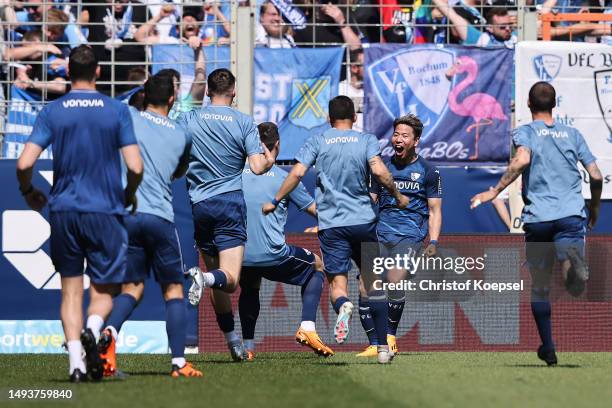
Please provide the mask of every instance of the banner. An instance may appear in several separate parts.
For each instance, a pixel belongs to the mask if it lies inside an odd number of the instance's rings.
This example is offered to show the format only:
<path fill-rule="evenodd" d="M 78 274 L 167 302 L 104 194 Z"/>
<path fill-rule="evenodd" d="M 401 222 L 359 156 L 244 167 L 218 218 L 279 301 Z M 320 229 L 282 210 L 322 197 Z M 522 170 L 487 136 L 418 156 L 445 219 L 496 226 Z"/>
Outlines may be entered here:
<path fill-rule="evenodd" d="M 344 48 L 307 48 L 279 49 L 257 48 L 254 54 L 255 71 L 254 76 L 254 108 L 253 113 L 256 123 L 271 121 L 278 125 L 281 138 L 279 160 L 293 160 L 298 150 L 310 136 L 321 132 L 328 128 L 327 116 L 329 100 L 337 95 L 341 65 L 344 54 Z"/>
<path fill-rule="evenodd" d="M 18 158 L 31 132 L 38 113 L 42 108 L 41 99 L 39 95 L 28 92 L 12 85 L 11 90 L 4 136 L 2 143 L 2 158 Z M 50 148 L 41 153 L 41 158 L 52 158 L 52 153 Z"/>
<path fill-rule="evenodd" d="M 410 113 L 418 116 L 425 125 L 419 146 L 419 155 L 436 162 L 507 162 L 510 154 L 511 100 L 512 63 L 513 51 L 505 48 L 483 48 L 454 46 L 373 44 L 365 50 L 365 105 L 364 128 L 377 136 L 381 141 L 383 156 L 392 156 L 393 150 L 390 141 L 394 119 Z"/>
<path fill-rule="evenodd" d="M 61 320 L 5 320 L 0 322 L 0 353 L 65 353 L 63 346 L 64 336 Z M 127 321 L 122 327 L 117 339 L 117 353 L 168 353 L 168 342 L 165 332 L 165 321 Z"/>
<path fill-rule="evenodd" d="M 604 177 L 604 184 L 602 198 L 607 199 L 612 198 L 612 51 L 610 45 L 573 42 L 570 48 L 564 42 L 520 42 L 516 49 L 516 118 L 517 126 L 529 123 L 532 119 L 527 104 L 529 88 L 538 81 L 546 81 L 554 86 L 557 96 L 557 106 L 552 113 L 556 121 L 576 128 L 581 132 L 595 157 Z M 588 173 L 580 165 L 583 182 L 583 195 L 590 199 L 590 194 Z"/>
<path fill-rule="evenodd" d="M 195 67 L 194 50 L 185 44 L 159 44 L 151 46 L 152 70 L 152 74 L 156 74 L 160 70 L 169 68 L 177 70 L 181 76 L 181 94 L 184 95 L 188 93 L 195 76 Z M 216 69 L 221 68 L 230 68 L 230 47 L 219 47 L 207 46 L 209 47 L 201 47 L 205 54 L 206 73 L 209 74 Z"/>

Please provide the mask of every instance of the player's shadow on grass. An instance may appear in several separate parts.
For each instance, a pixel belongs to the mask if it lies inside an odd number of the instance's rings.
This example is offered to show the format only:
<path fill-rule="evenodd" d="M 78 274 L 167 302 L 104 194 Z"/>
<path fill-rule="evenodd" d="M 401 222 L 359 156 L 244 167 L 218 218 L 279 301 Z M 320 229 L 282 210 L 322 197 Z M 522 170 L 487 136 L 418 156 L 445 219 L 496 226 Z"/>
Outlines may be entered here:
<path fill-rule="evenodd" d="M 572 369 L 577 368 L 582 368 L 582 366 L 581 365 L 573 364 L 558 364 L 554 367 L 549 367 L 543 364 L 508 364 L 504 366 L 506 367 L 521 368 L 543 368 L 547 369 L 562 368 L 568 368 Z"/>

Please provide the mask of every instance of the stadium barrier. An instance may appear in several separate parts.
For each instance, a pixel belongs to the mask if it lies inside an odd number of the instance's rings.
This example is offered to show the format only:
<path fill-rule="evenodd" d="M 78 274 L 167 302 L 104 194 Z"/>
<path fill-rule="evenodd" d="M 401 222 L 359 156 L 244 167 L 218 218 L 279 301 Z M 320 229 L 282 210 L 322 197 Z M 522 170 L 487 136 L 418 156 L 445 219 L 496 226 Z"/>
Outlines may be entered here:
<path fill-rule="evenodd" d="M 564 29 L 564 33 L 568 36 L 570 41 L 572 41 L 576 31 L 588 28 L 590 30 L 601 30 L 609 33 L 610 29 L 610 22 L 612 22 L 612 14 L 600 13 L 545 13 L 540 16 L 542 24 L 542 41 L 551 41 L 553 36 L 553 23 L 561 23 L 565 22 L 582 23 L 575 26 L 569 26 Z M 592 23 L 587 25 L 587 23 Z"/>
<path fill-rule="evenodd" d="M 487 269 L 481 274 L 473 273 L 463 278 L 515 281 L 524 283 L 524 289 L 503 295 L 476 291 L 455 294 L 457 299 L 442 297 L 421 299 L 408 297 L 398 332 L 398 344 L 401 351 L 535 351 L 540 344 L 530 307 L 529 274 L 524 264 L 524 244 L 522 235 L 444 235 L 443 251 L 475 255 L 483 252 L 488 254 Z M 612 351 L 612 278 L 608 266 L 612 260 L 612 236 L 592 236 L 587 239 L 587 257 L 591 270 L 591 277 L 584 294 L 576 300 L 566 293 L 558 269 L 555 269 L 551 294 L 553 305 L 553 331 L 558 351 Z M 293 336 L 300 322 L 301 304 L 299 288 L 265 281 L 260 291 L 261 311 L 256 330 L 256 342 L 258 351 L 301 351 Z M 351 333 L 348 342 L 341 346 L 335 345 L 332 338 L 336 315 L 329 303 L 327 285 L 324 285 L 317 321 L 317 329 L 323 340 L 337 351 L 356 351 L 368 344 L 357 313 L 353 313 Z M 226 346 L 208 299 L 204 296 L 200 308 L 199 335 L 199 350 L 207 352 L 226 352 Z M 318 240 L 316 234 L 289 234 L 288 240 L 291 244 L 300 246 L 319 254 Z M 353 270 L 349 279 L 351 298 L 356 301 L 358 290 Z M 233 295 L 234 309 L 237 316 L 237 295 Z M 236 315 L 236 329 L 240 331 L 239 319 Z"/>

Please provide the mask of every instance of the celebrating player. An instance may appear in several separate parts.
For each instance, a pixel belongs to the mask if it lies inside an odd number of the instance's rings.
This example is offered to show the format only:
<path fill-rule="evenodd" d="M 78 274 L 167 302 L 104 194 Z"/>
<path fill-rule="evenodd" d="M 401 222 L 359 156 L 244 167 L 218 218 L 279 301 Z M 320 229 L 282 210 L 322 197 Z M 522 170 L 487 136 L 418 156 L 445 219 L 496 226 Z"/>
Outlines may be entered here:
<path fill-rule="evenodd" d="M 114 299 L 114 306 L 100 339 L 99 347 L 104 363 L 104 375 L 110 376 L 116 373 L 115 344 L 118 332 L 142 298 L 145 280 L 151 270 L 162 287 L 166 308 L 166 329 L 172 356 L 171 376 L 199 377 L 203 374 L 185 361 L 184 355 L 186 331 L 186 311 L 183 298 L 183 265 L 178 236 L 174 223 L 171 183 L 175 179 L 182 177 L 187 171 L 191 142 L 180 127 L 167 117 L 174 101 L 174 87 L 172 78 L 166 75 L 150 77 L 145 84 L 145 111 L 140 112 L 133 108 L 130 109 L 136 135 L 143 156 L 145 171 L 143 180 L 137 192 L 139 206 L 138 213 L 125 218 L 129 239 L 127 273 L 122 286 L 122 293 Z"/>
<path fill-rule="evenodd" d="M 583 259 L 586 229 L 594 226 L 598 217 L 603 182 L 601 173 L 583 137 L 578 130 L 557 122 L 552 118 L 552 111 L 556 104 L 556 91 L 548 82 L 538 82 L 530 88 L 528 104 L 534 121 L 514 130 L 512 137 L 516 152 L 505 173 L 496 186 L 485 192 L 479 193 L 470 200 L 472 209 L 493 199 L 523 172 L 522 188 L 525 205 L 522 216 L 524 224 L 527 260 L 532 278 L 531 308 L 542 343 L 537 352 L 538 357 L 550 366 L 558 364 L 552 337 L 551 320 L 551 305 L 549 299 L 550 283 L 555 254 L 560 263 L 567 290 L 576 297 L 581 294 L 588 279 L 588 269 Z M 577 164 L 579 160 L 590 176 L 591 199 L 588 215 L 581 192 L 581 176 Z"/>
<path fill-rule="evenodd" d="M 369 171 L 395 197 L 398 208 L 405 208 L 408 204 L 408 198 L 402 195 L 395 186 L 392 176 L 380 157 L 378 141 L 375 136 L 354 131 L 352 127 L 356 119 L 353 102 L 347 96 L 337 96 L 329 102 L 329 120 L 332 128 L 319 135 L 311 137 L 300 150 L 296 157 L 297 162 L 277 192 L 273 201 L 264 205 L 262 209 L 265 214 L 273 212 L 284 197 L 296 188 L 310 166 L 314 165 L 317 173 L 317 187 L 316 196 L 319 230 L 318 234 L 326 274 L 330 283 L 331 300 L 338 316 L 334 331 L 336 343 L 343 343 L 348 337 L 350 320 L 354 306 L 348 298 L 348 273 L 351 268 L 351 258 L 361 270 L 361 244 L 376 241 L 376 213 L 368 191 Z M 372 301 L 371 308 L 374 321 L 379 338 L 378 359 L 379 363 L 388 363 L 392 357 L 386 341 L 387 325 L 387 304 L 384 292 L 376 291 L 366 282 L 365 286 Z"/>
<path fill-rule="evenodd" d="M 96 92 L 96 79 L 101 71 L 92 48 L 83 45 L 73 49 L 70 55 L 69 67 L 72 89 L 69 93 L 46 106 L 38 116 L 32 133 L 17 163 L 17 174 L 21 192 L 30 207 L 40 212 L 47 202 L 45 194 L 32 186 L 32 169 L 42 151 L 52 144 L 54 181 L 50 196 L 51 257 L 56 270 L 61 274 L 62 299 L 60 312 L 69 355 L 69 373 L 72 383 L 87 380 L 87 373 L 93 380 L 100 380 L 103 375 L 102 362 L 95 343 L 105 319 L 112 310 L 112 293 L 118 290 L 126 271 L 128 237 L 123 218 L 126 205 L 136 209 L 136 191 L 142 177 L 143 166 L 127 105 L 123 104 Z M 91 280 L 87 324 L 83 331 L 83 264 L 87 260 L 86 272 Z M 127 166 L 127 187 L 122 189 L 120 151 Z M 86 356 L 85 363 L 82 358 L 83 348 Z"/>
<path fill-rule="evenodd" d="M 399 192 L 411 199 L 408 207 L 404 209 L 397 208 L 394 198 L 373 179 L 371 192 L 374 200 L 379 202 L 379 217 L 377 225 L 377 232 L 381 248 L 381 257 L 394 257 L 398 254 L 408 254 L 414 256 L 422 250 L 423 242 L 429 233 L 429 244 L 425 250 L 426 256 L 435 256 L 442 220 L 441 206 L 442 198 L 441 182 L 439 170 L 416 153 L 423 127 L 422 123 L 415 115 L 406 115 L 395 120 L 392 142 L 395 153 L 393 157 L 383 159 L 392 174 Z M 388 296 L 388 329 L 387 342 L 394 353 L 398 352 L 395 336 L 405 304 L 405 291 L 389 291 Z M 360 320 L 371 344 L 359 356 L 363 357 L 376 356 L 376 349 L 378 342 L 368 300 L 365 296 L 363 285 L 360 280 L 361 295 L 359 302 Z M 407 278 L 408 270 L 392 270 L 388 272 L 388 281 L 396 282 Z"/>
<path fill-rule="evenodd" d="M 272 199 L 288 173 L 277 166 L 273 166 L 270 171 L 260 176 L 255 176 L 247 166 L 243 173 L 243 187 L 247 209 L 247 239 L 240 283 L 239 311 L 245 348 L 248 360 L 253 360 L 255 355 L 254 333 L 260 308 L 259 297 L 259 290 L 262 277 L 272 281 L 301 286 L 302 302 L 302 322 L 296 334 L 296 341 L 308 346 L 321 356 L 328 357 L 335 353 L 322 342 L 316 331 L 315 325 L 317 310 L 321 296 L 324 278 L 322 262 L 318 256 L 303 248 L 287 245 L 285 241 L 284 230 L 287 219 L 289 200 L 299 208 L 316 218 L 316 206 L 312 197 L 301 184 L 283 200 L 278 203 L 278 209 L 267 217 L 262 214 L 261 206 Z M 270 151 L 279 152 L 274 148 L 279 142 L 278 128 L 274 123 L 267 122 L 257 125 L 262 142 Z"/>
<path fill-rule="evenodd" d="M 243 196 L 241 175 L 248 156 L 250 169 L 255 174 L 263 174 L 274 165 L 275 155 L 262 145 L 253 119 L 231 107 L 235 94 L 235 77 L 228 69 L 217 69 L 210 74 L 207 81 L 211 104 L 201 109 L 183 114 L 177 119 L 192 139 L 192 147 L 187 177 L 194 221 L 196 243 L 202 252 L 208 272 L 203 274 L 198 268 L 191 268 L 193 283 L 189 292 L 190 304 L 198 305 L 204 287 L 213 288 L 212 299 L 219 325 L 224 333 L 233 358 L 239 362 L 243 357 L 242 345 L 234 329 L 234 322 L 229 295 L 238 288 L 246 238 L 246 207 Z"/>

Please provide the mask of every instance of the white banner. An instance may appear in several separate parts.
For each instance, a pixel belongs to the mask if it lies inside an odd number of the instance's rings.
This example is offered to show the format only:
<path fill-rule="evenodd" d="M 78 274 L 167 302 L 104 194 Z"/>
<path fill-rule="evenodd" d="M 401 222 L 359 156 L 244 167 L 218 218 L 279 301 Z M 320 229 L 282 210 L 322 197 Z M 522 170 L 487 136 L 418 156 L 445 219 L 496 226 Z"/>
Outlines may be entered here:
<path fill-rule="evenodd" d="M 604 177 L 603 198 L 612 199 L 612 46 L 602 44 L 555 42 L 539 42 L 520 42 L 516 49 L 516 122 L 517 126 L 531 122 L 531 115 L 527 105 L 528 93 L 531 86 L 538 81 L 546 81 L 554 85 L 557 95 L 557 107 L 553 112 L 555 120 L 578 129 L 582 133 L 595 157 Z M 581 168 L 583 176 L 583 196 L 590 198 L 587 172 Z"/>

